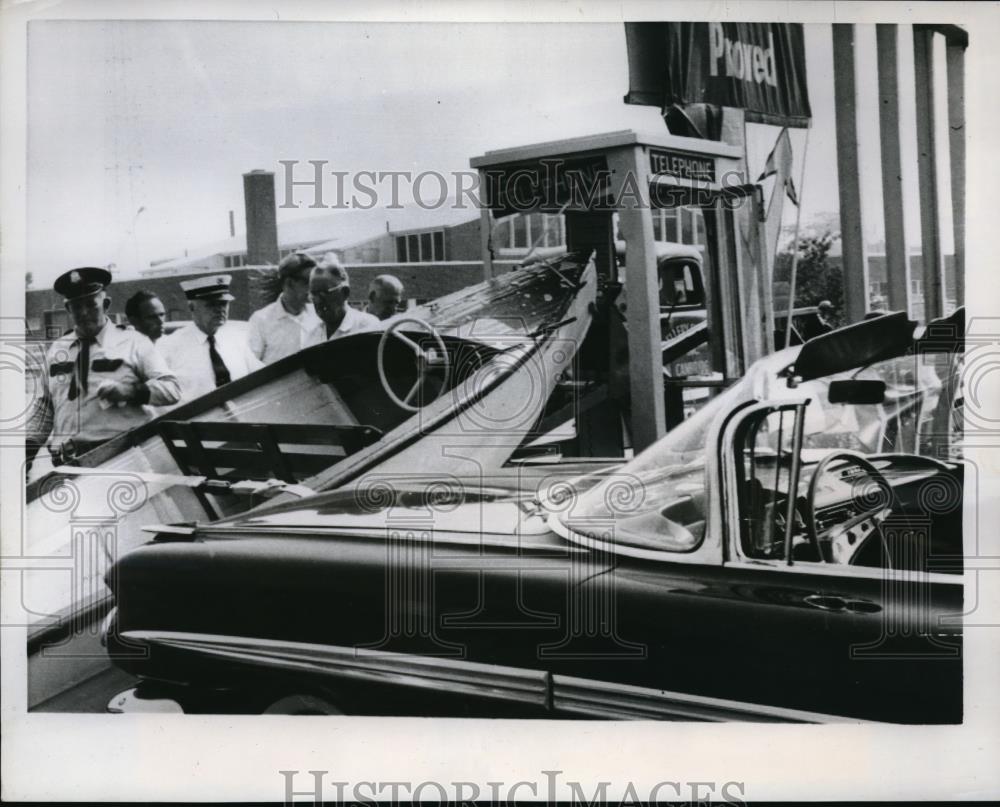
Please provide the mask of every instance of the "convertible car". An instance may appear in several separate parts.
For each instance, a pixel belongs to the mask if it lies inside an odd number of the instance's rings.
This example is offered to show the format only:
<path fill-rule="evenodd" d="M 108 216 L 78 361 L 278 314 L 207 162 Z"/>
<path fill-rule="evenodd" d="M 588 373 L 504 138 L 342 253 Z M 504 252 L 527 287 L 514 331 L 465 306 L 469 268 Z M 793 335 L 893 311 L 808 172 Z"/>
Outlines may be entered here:
<path fill-rule="evenodd" d="M 610 474 L 566 480 L 529 472 L 508 485 L 485 476 L 437 474 L 433 481 L 399 473 L 208 523 L 153 526 L 149 542 L 121 558 L 105 578 L 117 602 L 101 631 L 113 663 L 139 677 L 141 683 L 111 700 L 111 711 L 248 712 L 635 718 L 684 720 L 962 722 L 961 650 L 963 465 L 958 450 L 956 390 L 964 326 L 961 312 L 916 334 L 903 312 L 859 323 L 768 357 L 653 446 Z"/>

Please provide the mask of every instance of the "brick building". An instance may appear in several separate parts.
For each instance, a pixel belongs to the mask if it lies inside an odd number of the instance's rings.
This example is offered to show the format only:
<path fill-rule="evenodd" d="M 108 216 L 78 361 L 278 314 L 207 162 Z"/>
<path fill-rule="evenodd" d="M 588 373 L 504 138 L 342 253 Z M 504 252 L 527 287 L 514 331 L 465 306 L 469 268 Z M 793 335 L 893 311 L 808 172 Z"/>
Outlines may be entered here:
<path fill-rule="evenodd" d="M 477 208 L 447 208 L 427 209 L 414 206 L 395 209 L 347 210 L 277 224 L 277 254 L 281 257 L 300 249 L 316 257 L 333 251 L 348 268 L 352 280 L 351 301 L 356 307 L 364 304 L 370 280 L 382 272 L 398 276 L 406 287 L 406 298 L 412 304 L 423 303 L 482 281 L 480 212 Z M 117 275 L 108 293 L 112 299 L 111 314 L 119 321 L 124 321 L 124 302 L 138 290 L 148 290 L 159 295 L 171 320 L 189 320 L 187 302 L 179 287 L 179 280 L 223 272 L 232 275 L 232 291 L 236 299 L 231 306 L 230 317 L 243 321 L 270 300 L 264 299 L 262 278 L 273 271 L 273 266 L 248 266 L 247 237 L 238 233 L 225 240 L 196 249 L 177 257 L 155 261 L 148 268 L 130 276 Z M 500 273 L 514 268 L 536 242 L 539 247 L 557 247 L 565 243 L 565 224 L 561 215 L 533 213 L 513 215 L 493 222 L 491 237 L 495 258 L 493 271 Z M 48 340 L 65 332 L 70 323 L 61 298 L 49 287 L 27 291 L 26 315 L 31 333 Z M 653 219 L 656 239 L 703 246 L 705 231 L 698 210 L 681 209 L 661 212 Z"/>

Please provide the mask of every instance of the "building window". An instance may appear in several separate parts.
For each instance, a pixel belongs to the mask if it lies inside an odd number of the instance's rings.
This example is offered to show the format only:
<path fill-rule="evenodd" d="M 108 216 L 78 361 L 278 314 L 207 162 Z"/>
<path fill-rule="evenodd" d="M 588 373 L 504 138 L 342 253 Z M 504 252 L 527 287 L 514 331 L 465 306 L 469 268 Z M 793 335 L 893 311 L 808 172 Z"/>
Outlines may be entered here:
<path fill-rule="evenodd" d="M 529 247 L 533 247 L 541 236 L 542 241 L 539 245 L 544 245 L 545 221 L 544 214 L 538 213 L 529 214 L 528 220 L 529 232 Z"/>
<path fill-rule="evenodd" d="M 530 244 L 530 237 L 529 226 L 527 217 L 522 214 L 516 214 L 512 222 L 513 232 L 513 241 L 512 246 L 516 248 L 527 248 Z"/>
<path fill-rule="evenodd" d="M 654 240 L 677 243 L 682 242 L 680 234 L 678 230 L 679 222 L 679 218 L 684 208 L 662 208 L 655 211 L 653 219 L 654 229 Z"/>
<path fill-rule="evenodd" d="M 69 324 L 69 315 L 66 310 L 54 309 L 43 311 L 43 320 L 45 328 L 45 339 L 53 339 L 57 338 L 67 331 Z"/>
<path fill-rule="evenodd" d="M 539 246 L 546 247 L 556 247 L 564 244 L 563 225 L 563 217 L 559 214 L 540 214 L 535 220 L 539 229 L 532 225 L 532 245 L 538 238 L 543 233 Z"/>
<path fill-rule="evenodd" d="M 438 230 L 395 237 L 397 262 L 427 262 L 444 260 L 444 230 Z"/>
<path fill-rule="evenodd" d="M 680 242 L 686 244 L 695 244 L 694 217 L 692 210 L 688 208 L 681 208 L 680 213 L 680 221 L 681 225 L 680 230 Z"/>
<path fill-rule="evenodd" d="M 496 222 L 492 234 L 492 248 L 495 250 L 511 247 L 511 231 L 512 219 L 508 217 Z"/>

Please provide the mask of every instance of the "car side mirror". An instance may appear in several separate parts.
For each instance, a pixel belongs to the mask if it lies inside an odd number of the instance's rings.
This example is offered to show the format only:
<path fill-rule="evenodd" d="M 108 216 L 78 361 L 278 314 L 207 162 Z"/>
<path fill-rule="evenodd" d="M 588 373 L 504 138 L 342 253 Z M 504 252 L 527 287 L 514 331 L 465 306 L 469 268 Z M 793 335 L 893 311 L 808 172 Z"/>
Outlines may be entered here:
<path fill-rule="evenodd" d="M 851 404 L 880 404 L 884 402 L 886 383 L 880 380 L 851 380 L 837 380 L 830 383 L 828 391 L 828 401 L 832 404 L 844 403 Z"/>

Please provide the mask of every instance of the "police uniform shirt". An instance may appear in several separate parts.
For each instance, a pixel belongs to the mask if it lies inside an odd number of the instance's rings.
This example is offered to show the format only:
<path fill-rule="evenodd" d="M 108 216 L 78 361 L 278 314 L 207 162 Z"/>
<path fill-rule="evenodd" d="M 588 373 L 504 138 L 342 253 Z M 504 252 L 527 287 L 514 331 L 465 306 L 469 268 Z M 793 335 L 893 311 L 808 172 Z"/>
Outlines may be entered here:
<path fill-rule="evenodd" d="M 181 389 L 182 401 L 191 401 L 217 388 L 216 379 L 209 351 L 208 335 L 192 323 L 159 340 L 159 348 L 172 371 L 176 373 Z M 215 348 L 224 363 L 232 381 L 264 366 L 251 351 L 244 334 L 227 323 L 215 332 Z"/>
<path fill-rule="evenodd" d="M 347 306 L 343 320 L 333 334 L 327 336 L 326 324 L 321 320 L 311 333 L 308 340 L 308 345 L 315 345 L 337 337 L 351 333 L 357 333 L 381 329 L 384 325 L 377 317 L 366 312 L 362 312 Z"/>
<path fill-rule="evenodd" d="M 95 442 L 107 440 L 146 422 L 150 415 L 141 405 L 131 402 L 119 405 L 103 404 L 97 393 L 103 382 L 114 381 L 135 387 L 144 383 L 149 391 L 149 404 L 159 407 L 175 403 L 181 398 L 178 380 L 152 342 L 144 335 L 134 330 L 115 325 L 108 321 L 90 345 L 86 392 L 75 377 L 77 360 L 82 343 L 75 331 L 58 338 L 47 352 L 45 380 L 46 390 L 53 406 L 53 426 L 49 445 L 58 450 L 71 438 L 78 442 Z"/>
<path fill-rule="evenodd" d="M 250 317 L 248 338 L 251 350 L 259 360 L 266 364 L 274 362 L 298 351 L 309 344 L 312 332 L 321 322 L 310 303 L 296 316 L 287 311 L 280 299 L 257 311 Z"/>

